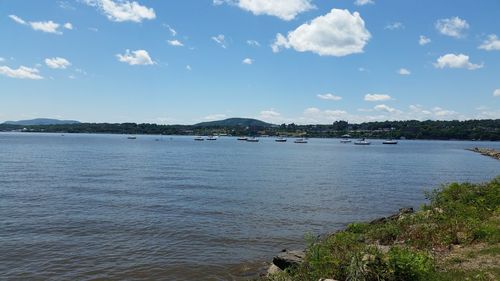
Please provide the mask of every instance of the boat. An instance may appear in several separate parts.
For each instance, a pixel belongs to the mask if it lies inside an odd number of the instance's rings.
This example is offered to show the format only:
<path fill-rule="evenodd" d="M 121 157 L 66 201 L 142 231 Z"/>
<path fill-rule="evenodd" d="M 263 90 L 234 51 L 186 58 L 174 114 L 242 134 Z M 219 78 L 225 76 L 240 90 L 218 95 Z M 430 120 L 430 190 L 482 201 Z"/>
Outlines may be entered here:
<path fill-rule="evenodd" d="M 398 144 L 398 141 L 397 140 L 389 139 L 384 141 L 383 140 L 383 144 Z"/>
<path fill-rule="evenodd" d="M 259 142 L 259 139 L 258 139 L 254 137 L 250 137 L 252 138 L 247 138 L 246 141 L 249 142 Z"/>
<path fill-rule="evenodd" d="M 364 138 L 363 138 L 361 139 L 360 139 L 354 142 L 355 145 L 369 145 L 372 143 L 368 141 Z"/>
<path fill-rule="evenodd" d="M 297 139 L 293 142 L 295 143 L 304 144 L 309 142 L 307 140 L 303 138 L 298 138 L 300 139 Z"/>
<path fill-rule="evenodd" d="M 218 139 L 218 137 L 216 136 L 209 136 L 206 140 L 210 141 L 214 141 Z"/>
<path fill-rule="evenodd" d="M 346 138 L 340 140 L 341 143 L 350 143 L 353 141 L 349 139 L 344 139 Z"/>
<path fill-rule="evenodd" d="M 242 141 L 247 141 L 248 139 L 248 137 L 238 137 L 237 140 Z"/>
<path fill-rule="evenodd" d="M 287 139 L 283 137 L 277 137 L 279 138 L 275 139 L 275 142 L 287 142 Z"/>
<path fill-rule="evenodd" d="M 134 136 L 128 136 L 127 139 L 132 139 L 130 140 L 135 139 L 138 137 Z"/>
<path fill-rule="evenodd" d="M 204 138 L 200 136 L 196 137 L 193 139 L 196 141 L 204 141 Z"/>

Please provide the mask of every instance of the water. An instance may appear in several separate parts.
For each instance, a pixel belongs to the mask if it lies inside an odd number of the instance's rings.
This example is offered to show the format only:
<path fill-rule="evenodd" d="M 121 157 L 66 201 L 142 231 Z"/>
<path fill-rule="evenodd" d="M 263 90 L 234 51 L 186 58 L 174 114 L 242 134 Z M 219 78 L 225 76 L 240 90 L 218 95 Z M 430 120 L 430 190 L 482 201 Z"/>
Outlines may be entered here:
<path fill-rule="evenodd" d="M 401 141 L 397 146 L 383 145 L 377 140 L 370 146 L 356 146 L 331 139 L 311 139 L 308 144 L 276 143 L 270 138 L 257 143 L 240 142 L 232 138 L 221 138 L 216 141 L 195 142 L 189 137 L 138 136 L 137 140 L 129 140 L 123 135 L 75 135 L 2 133 L 0 141 L 0 279 L 73 280 L 105 279 L 110 280 L 134 279 L 139 280 L 237 280 L 247 278 L 283 248 L 303 247 L 305 233 L 321 234 L 338 229 L 355 220 L 367 220 L 394 213 L 399 207 L 416 206 L 424 202 L 423 191 L 449 181 L 484 181 L 500 174 L 500 162 L 463 149 L 476 146 L 500 148 L 500 143 L 486 142 L 418 141 Z"/>

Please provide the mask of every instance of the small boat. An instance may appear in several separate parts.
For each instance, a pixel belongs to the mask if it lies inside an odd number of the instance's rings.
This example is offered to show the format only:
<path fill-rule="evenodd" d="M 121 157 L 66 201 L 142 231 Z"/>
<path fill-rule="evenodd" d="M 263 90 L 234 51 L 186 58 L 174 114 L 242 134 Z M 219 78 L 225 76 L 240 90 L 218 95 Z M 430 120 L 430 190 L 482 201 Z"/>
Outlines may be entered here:
<path fill-rule="evenodd" d="M 383 141 L 383 144 L 398 144 L 398 141 L 396 140 L 391 139 Z"/>
<path fill-rule="evenodd" d="M 355 145 L 369 145 L 372 143 L 368 141 L 364 138 L 363 138 L 361 139 L 360 139 L 354 142 Z"/>
<path fill-rule="evenodd" d="M 346 138 L 340 140 L 341 143 L 350 143 L 353 141 L 349 139 L 344 139 Z"/>
<path fill-rule="evenodd" d="M 209 141 L 214 141 L 218 139 L 218 137 L 216 136 L 210 136 L 206 139 Z"/>
<path fill-rule="evenodd" d="M 287 142 L 287 139 L 283 137 L 277 137 L 279 138 L 275 139 L 275 142 Z"/>
<path fill-rule="evenodd" d="M 137 137 L 135 136 L 128 136 L 127 139 L 135 140 Z"/>
<path fill-rule="evenodd" d="M 247 141 L 248 139 L 248 137 L 238 137 L 237 140 L 242 141 Z"/>
<path fill-rule="evenodd" d="M 204 141 L 204 138 L 200 136 L 196 137 L 193 139 L 196 141 Z"/>
<path fill-rule="evenodd" d="M 250 138 L 247 138 L 246 141 L 249 142 L 259 142 L 259 139 L 258 139 L 254 137 Z"/>
<path fill-rule="evenodd" d="M 295 143 L 304 144 L 309 142 L 307 140 L 303 138 L 298 138 L 300 139 L 297 139 L 293 142 Z"/>

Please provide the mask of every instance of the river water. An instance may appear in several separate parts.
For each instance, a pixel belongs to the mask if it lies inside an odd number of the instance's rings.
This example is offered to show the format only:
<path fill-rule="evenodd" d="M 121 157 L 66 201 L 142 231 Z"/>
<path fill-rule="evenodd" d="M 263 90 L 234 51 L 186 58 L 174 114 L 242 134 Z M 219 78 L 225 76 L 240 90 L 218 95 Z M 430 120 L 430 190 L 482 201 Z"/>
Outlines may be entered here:
<path fill-rule="evenodd" d="M 338 139 L 310 139 L 308 144 L 276 143 L 273 138 L 262 138 L 259 143 L 246 143 L 226 136 L 214 141 L 195 142 L 192 137 L 168 136 L 139 136 L 134 140 L 117 135 L 1 133 L 0 141 L 0 280 L 35 280 L 239 280 L 255 276 L 256 269 L 282 249 L 303 247 L 305 233 L 322 234 L 341 228 L 352 221 L 367 220 L 394 213 L 398 208 L 411 206 L 416 207 L 425 202 L 424 191 L 450 181 L 486 181 L 500 174 L 500 161 L 464 150 L 474 146 L 500 148 L 499 142 L 430 141 L 402 141 L 397 145 L 383 145 L 375 139 L 369 147 L 341 144 Z"/>

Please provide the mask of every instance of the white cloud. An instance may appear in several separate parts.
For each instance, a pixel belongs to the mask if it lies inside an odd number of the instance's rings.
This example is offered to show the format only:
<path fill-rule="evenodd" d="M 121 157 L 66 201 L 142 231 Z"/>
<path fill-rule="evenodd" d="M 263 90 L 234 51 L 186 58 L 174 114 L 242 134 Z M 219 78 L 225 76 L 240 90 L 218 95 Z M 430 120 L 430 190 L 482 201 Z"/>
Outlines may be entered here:
<path fill-rule="evenodd" d="M 65 69 L 72 64 L 67 60 L 64 58 L 59 57 L 55 57 L 53 58 L 46 58 L 45 60 L 45 64 L 49 67 L 55 69 Z"/>
<path fill-rule="evenodd" d="M 260 116 L 265 119 L 273 118 L 281 116 L 281 114 L 280 113 L 275 111 L 274 109 L 269 109 L 271 110 L 265 110 L 260 112 Z"/>
<path fill-rule="evenodd" d="M 346 119 L 347 116 L 347 112 L 343 110 L 321 110 L 315 107 L 311 107 L 304 110 L 303 115 L 299 120 L 301 120 L 301 123 L 329 123 L 333 121 L 342 119 Z"/>
<path fill-rule="evenodd" d="M 342 99 L 342 97 L 334 95 L 330 93 L 326 93 L 328 94 L 318 94 L 317 97 L 324 100 L 329 100 L 338 101 Z"/>
<path fill-rule="evenodd" d="M 39 74 L 39 70 L 35 68 L 31 68 L 23 66 L 18 67 L 20 68 L 14 69 L 9 68 L 11 67 L 5 66 L 0 66 L 0 74 L 13 78 L 24 79 L 28 79 L 39 80 L 44 78 Z"/>
<path fill-rule="evenodd" d="M 469 70 L 473 70 L 481 68 L 485 65 L 481 64 L 475 64 L 470 62 L 469 60 L 469 56 L 462 54 L 447 54 L 438 58 L 436 63 L 433 64 L 437 68 L 464 68 Z"/>
<path fill-rule="evenodd" d="M 499 89 L 495 89 L 493 93 L 493 96 L 496 97 L 500 97 L 500 87 Z"/>
<path fill-rule="evenodd" d="M 10 18 L 14 21 L 19 24 L 25 25 L 28 23 L 21 18 L 15 15 L 9 15 L 9 19 Z"/>
<path fill-rule="evenodd" d="M 126 53 L 122 55 L 123 54 L 118 54 L 116 55 L 119 61 L 122 62 L 128 63 L 130 65 L 151 65 L 156 64 L 151 58 L 146 50 L 137 50 L 130 52 L 130 50 L 126 50 Z"/>
<path fill-rule="evenodd" d="M 156 18 L 155 12 L 153 8 L 149 8 L 141 5 L 135 1 L 126 1 L 122 0 L 115 2 L 112 0 L 83 0 L 86 4 L 91 6 L 96 7 L 104 13 L 109 20 L 117 22 L 123 22 L 128 21 L 137 22 L 141 22 L 144 20 L 151 20 Z"/>
<path fill-rule="evenodd" d="M 283 48 L 292 48 L 300 52 L 304 52 L 309 51 L 320 55 L 333 56 L 344 56 L 357 53 L 362 53 L 364 47 L 371 37 L 370 33 L 365 27 L 365 23 L 357 11 L 351 14 L 348 10 L 332 9 L 328 14 L 314 18 L 311 22 L 303 24 L 296 29 L 288 33 L 287 37 L 278 33 L 275 41 L 271 46 L 273 51 L 276 52 Z"/>
<path fill-rule="evenodd" d="M 437 29 L 441 34 L 457 38 L 461 38 L 465 36 L 464 33 L 470 27 L 466 20 L 464 20 L 458 17 L 452 17 L 454 18 L 440 19 L 435 23 L 436 30 Z"/>
<path fill-rule="evenodd" d="M 261 46 L 259 42 L 255 40 L 247 40 L 247 44 L 251 46 L 258 47 L 260 47 Z"/>
<path fill-rule="evenodd" d="M 219 35 L 211 37 L 212 40 L 214 41 L 223 48 L 227 48 L 226 43 L 225 36 L 223 34 L 219 34 Z"/>
<path fill-rule="evenodd" d="M 374 4 L 376 3 L 372 0 L 357 0 L 353 3 L 358 6 L 363 6 L 369 4 Z"/>
<path fill-rule="evenodd" d="M 419 44 L 422 46 L 430 43 L 431 41 L 431 39 L 426 37 L 427 36 L 421 35 L 420 34 L 419 40 Z"/>
<path fill-rule="evenodd" d="M 399 110 L 391 107 L 384 104 L 380 104 L 378 105 L 377 105 L 373 108 L 377 111 L 382 111 L 390 113 L 395 113 L 399 114 L 403 112 Z"/>
<path fill-rule="evenodd" d="M 63 26 L 65 29 L 72 30 L 73 29 L 73 25 L 70 23 L 68 22 L 63 25 Z"/>
<path fill-rule="evenodd" d="M 283 20 L 287 21 L 292 20 L 299 14 L 310 10 L 315 8 L 311 0 L 283 0 L 279 1 L 259 0 L 238 0 L 238 6 L 242 9 L 251 12 L 255 15 L 266 15 L 275 16 Z"/>
<path fill-rule="evenodd" d="M 5 60 L 5 58 L 1 57 L 0 58 L 0 62 L 4 62 Z"/>
<path fill-rule="evenodd" d="M 59 7 L 63 9 L 70 10 L 76 10 L 76 8 L 66 1 L 59 1 Z"/>
<path fill-rule="evenodd" d="M 189 65 L 186 65 L 186 70 L 191 71 L 192 69 L 193 68 Z"/>
<path fill-rule="evenodd" d="M 213 0 L 213 5 L 220 5 L 226 3 L 231 5 L 235 5 L 244 10 L 252 13 L 255 15 L 265 15 L 274 16 L 287 21 L 293 20 L 298 14 L 314 9 L 316 7 L 312 4 L 312 0 L 280 0 L 276 1 L 262 0 Z"/>
<path fill-rule="evenodd" d="M 253 64 L 254 60 L 250 58 L 246 58 L 241 62 L 244 64 L 250 65 Z"/>
<path fill-rule="evenodd" d="M 165 25 L 164 23 L 164 25 L 169 31 L 174 38 L 177 34 L 177 31 L 172 27 L 169 25 Z"/>
<path fill-rule="evenodd" d="M 63 33 L 58 29 L 62 26 L 61 25 L 50 20 L 48 21 L 28 22 L 19 17 L 15 15 L 9 15 L 9 19 L 10 18 L 15 22 L 19 24 L 29 26 L 34 30 L 36 31 L 40 31 L 48 33 L 58 34 L 59 35 Z M 71 23 L 66 23 L 63 27 L 69 29 L 71 28 L 67 28 L 67 25 L 70 25 L 72 29 L 72 27 Z"/>
<path fill-rule="evenodd" d="M 391 23 L 387 25 L 386 25 L 384 29 L 393 30 L 405 29 L 404 28 L 404 27 L 403 23 L 399 22 L 393 22 L 395 23 Z"/>
<path fill-rule="evenodd" d="M 215 120 L 219 120 L 227 118 L 227 115 L 225 114 L 213 114 L 203 117 L 204 120 L 212 121 Z"/>
<path fill-rule="evenodd" d="M 167 43 L 172 46 L 181 47 L 185 45 L 180 41 L 178 40 L 167 40 Z"/>
<path fill-rule="evenodd" d="M 487 39 L 477 48 L 489 51 L 496 50 L 500 50 L 500 39 L 494 34 L 492 34 L 488 36 L 488 39 Z"/>
<path fill-rule="evenodd" d="M 382 94 L 366 94 L 364 98 L 365 101 L 376 102 L 380 101 L 384 101 L 391 100 L 392 99 L 390 95 Z"/>
<path fill-rule="evenodd" d="M 398 74 L 403 75 L 410 75 L 411 73 L 408 69 L 404 68 L 402 68 L 398 70 Z"/>
<path fill-rule="evenodd" d="M 41 31 L 49 33 L 60 34 L 62 34 L 62 32 L 58 31 L 58 29 L 60 26 L 59 24 L 52 21 L 45 21 L 43 22 L 30 22 L 31 27 L 35 30 L 37 31 Z"/>
<path fill-rule="evenodd" d="M 458 114 L 456 111 L 444 109 L 440 107 L 434 107 L 433 109 L 433 113 L 438 117 L 445 117 L 454 116 Z"/>

